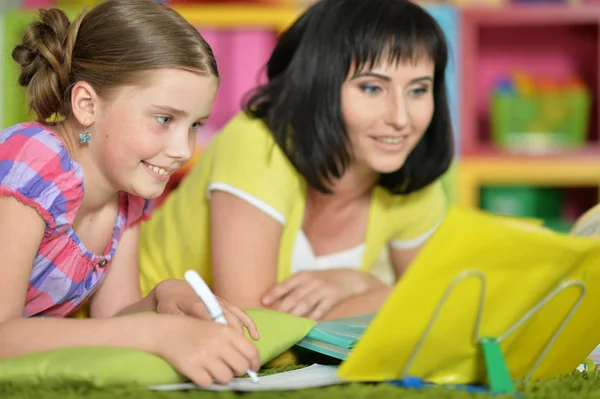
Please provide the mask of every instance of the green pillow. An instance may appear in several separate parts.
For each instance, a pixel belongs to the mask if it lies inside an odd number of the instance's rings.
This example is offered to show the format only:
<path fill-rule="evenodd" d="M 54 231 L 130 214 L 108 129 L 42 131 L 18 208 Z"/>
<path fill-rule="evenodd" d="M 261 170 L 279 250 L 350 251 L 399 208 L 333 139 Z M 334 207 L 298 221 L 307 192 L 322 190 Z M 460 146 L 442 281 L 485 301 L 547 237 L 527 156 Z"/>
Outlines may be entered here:
<path fill-rule="evenodd" d="M 185 382 L 187 379 L 176 371 L 170 364 L 158 356 L 132 349 L 97 347 L 80 347 L 39 352 L 14 358 L 0 359 L 0 382 L 26 383 L 32 384 L 73 381 L 82 381 L 98 386 L 121 385 L 140 385 L 144 386 Z M 258 348 L 263 365 L 287 350 L 307 335 L 310 330 L 316 325 L 314 321 L 280 312 L 263 309 L 248 309 L 247 311 L 253 318 L 262 337 L 259 341 L 254 341 Z"/>
<path fill-rule="evenodd" d="M 257 346 L 259 350 L 262 365 L 263 365 L 283 353 L 305 337 L 317 323 L 312 320 L 291 315 L 287 313 L 280 312 L 264 309 L 244 309 L 253 319 L 257 327 L 261 337 L 258 341 L 253 341 Z M 246 335 L 251 339 L 247 332 Z"/>

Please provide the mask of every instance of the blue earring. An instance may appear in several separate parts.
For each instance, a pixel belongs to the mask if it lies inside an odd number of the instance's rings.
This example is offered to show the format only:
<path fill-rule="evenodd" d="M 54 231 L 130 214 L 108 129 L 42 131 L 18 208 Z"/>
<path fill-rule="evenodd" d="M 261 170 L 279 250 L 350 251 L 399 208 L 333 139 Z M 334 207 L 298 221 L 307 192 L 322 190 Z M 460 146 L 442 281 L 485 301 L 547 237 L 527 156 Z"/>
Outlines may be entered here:
<path fill-rule="evenodd" d="M 89 144 L 91 140 L 91 135 L 87 129 L 87 127 L 86 126 L 84 130 L 79 136 L 79 140 L 81 144 Z"/>

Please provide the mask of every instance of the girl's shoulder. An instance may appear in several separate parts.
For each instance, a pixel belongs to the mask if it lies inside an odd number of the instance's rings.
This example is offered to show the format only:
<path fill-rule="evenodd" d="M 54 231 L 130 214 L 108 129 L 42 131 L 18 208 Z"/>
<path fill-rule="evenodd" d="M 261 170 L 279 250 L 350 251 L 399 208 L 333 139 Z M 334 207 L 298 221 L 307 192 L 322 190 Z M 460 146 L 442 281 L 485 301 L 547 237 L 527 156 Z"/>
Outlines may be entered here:
<path fill-rule="evenodd" d="M 0 131 L 0 194 L 4 196 L 12 196 L 26 204 L 35 207 L 52 229 L 56 225 L 71 224 L 78 208 L 83 198 L 83 172 L 80 165 L 72 159 L 66 147 L 59 137 L 47 126 L 33 122 L 18 124 Z"/>
<path fill-rule="evenodd" d="M 128 228 L 150 219 L 154 210 L 155 205 L 155 201 L 143 198 L 129 193 L 121 192 L 121 195 L 127 197 L 126 201 L 120 202 L 126 205 L 121 210 L 125 219 L 125 227 Z"/>
<path fill-rule="evenodd" d="M 67 148 L 57 134 L 48 127 L 39 123 L 33 122 L 27 122 L 18 124 L 0 131 L 0 158 L 3 162 L 22 163 L 35 167 L 41 166 L 38 163 L 42 161 L 50 162 L 59 161 L 60 168 L 66 171 L 76 170 L 81 172 L 81 168 L 71 157 Z M 36 170 L 39 173 L 44 171 Z"/>

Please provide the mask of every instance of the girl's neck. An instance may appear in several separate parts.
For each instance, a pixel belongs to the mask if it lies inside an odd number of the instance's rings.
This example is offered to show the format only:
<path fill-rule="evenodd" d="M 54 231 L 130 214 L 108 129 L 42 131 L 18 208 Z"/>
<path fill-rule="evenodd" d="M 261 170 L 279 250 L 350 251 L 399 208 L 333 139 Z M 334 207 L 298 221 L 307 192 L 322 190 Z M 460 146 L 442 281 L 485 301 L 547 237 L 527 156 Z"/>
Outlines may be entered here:
<path fill-rule="evenodd" d="M 66 121 L 56 126 L 56 130 L 67 148 L 72 159 L 82 166 L 84 178 L 84 198 L 81 206 L 80 211 L 84 213 L 93 213 L 101 210 L 107 205 L 113 203 L 117 192 L 102 173 L 102 169 L 94 157 L 93 143 L 81 144 L 78 139 L 83 129 L 78 123 L 71 121 Z"/>

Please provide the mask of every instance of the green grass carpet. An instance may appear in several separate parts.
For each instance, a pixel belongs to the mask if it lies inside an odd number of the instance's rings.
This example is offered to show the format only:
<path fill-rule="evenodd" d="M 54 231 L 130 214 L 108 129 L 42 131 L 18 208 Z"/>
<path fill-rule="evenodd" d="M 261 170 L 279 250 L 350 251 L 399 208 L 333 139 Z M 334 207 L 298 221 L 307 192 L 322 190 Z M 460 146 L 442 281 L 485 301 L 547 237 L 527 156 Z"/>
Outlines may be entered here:
<path fill-rule="evenodd" d="M 484 398 L 493 396 L 481 394 L 471 394 L 459 391 L 442 388 L 419 390 L 411 390 L 398 388 L 387 384 L 353 384 L 300 391 L 243 393 L 238 394 L 230 392 L 210 392 L 198 390 L 170 392 L 150 391 L 138 388 L 124 387 L 117 387 L 109 389 L 100 389 L 84 384 L 72 384 L 57 386 L 46 385 L 40 386 L 19 386 L 12 384 L 0 385 L 0 398 L 5 399 L 81 399 L 235 399 L 239 398 L 248 399 L 262 398 L 273 399 L 320 399 L 327 398 L 362 399 L 366 398 L 403 399 L 451 399 Z M 600 372 L 581 373 L 575 372 L 571 375 L 541 382 L 529 382 L 520 387 L 521 398 L 526 399 L 532 398 L 557 399 L 588 398 L 600 398 Z M 496 396 L 493 398 L 503 398 L 515 396 Z"/>

